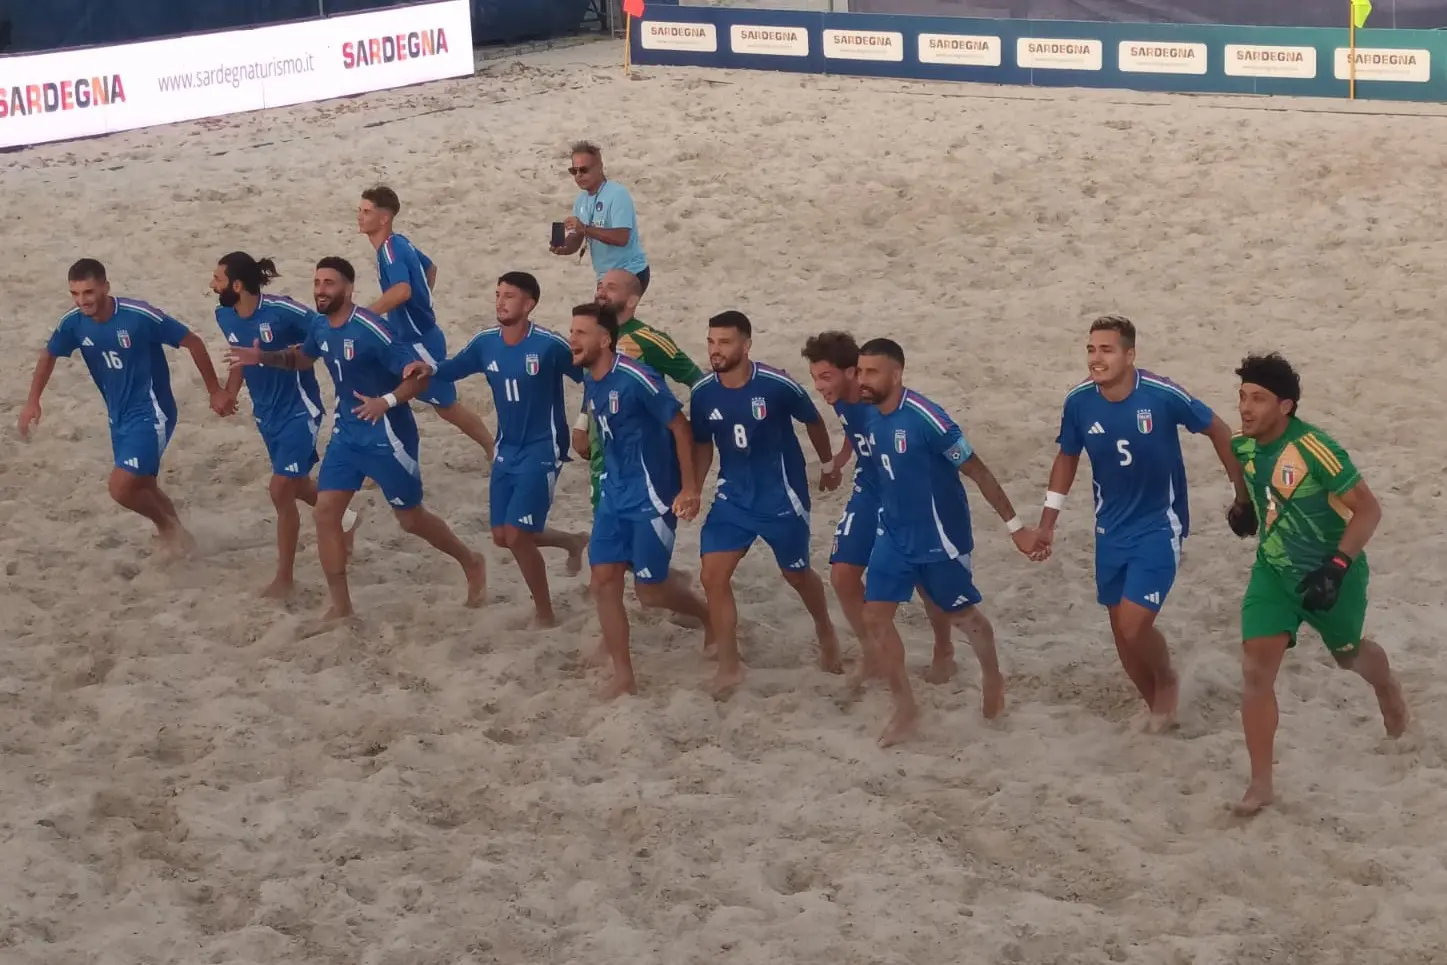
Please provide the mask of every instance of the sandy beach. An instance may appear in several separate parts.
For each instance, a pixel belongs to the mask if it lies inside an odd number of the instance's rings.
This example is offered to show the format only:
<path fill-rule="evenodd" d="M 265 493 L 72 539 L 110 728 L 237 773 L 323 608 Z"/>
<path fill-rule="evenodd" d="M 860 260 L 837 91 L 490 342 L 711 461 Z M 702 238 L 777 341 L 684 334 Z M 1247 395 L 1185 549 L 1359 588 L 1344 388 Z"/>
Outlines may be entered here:
<path fill-rule="evenodd" d="M 1442 483 L 1447 445 L 1434 412 L 1447 377 L 1440 304 L 1447 112 L 1440 108 L 941 85 L 817 76 L 646 68 L 625 79 L 619 45 L 592 44 L 505 60 L 458 82 L 32 149 L 0 159 L 12 216 L 4 225 L 5 452 L 0 472 L 0 962 L 30 965 L 213 963 L 715 965 L 1094 965 L 1438 965 L 1447 960 L 1447 675 Z M 998 633 L 1010 708 L 987 726 L 967 649 L 952 685 L 916 688 L 925 712 L 919 740 L 885 752 L 874 746 L 888 703 L 878 688 L 856 704 L 813 664 L 810 620 L 761 548 L 737 577 L 749 682 L 726 704 L 709 699 L 698 631 L 632 611 L 641 696 L 600 706 L 579 651 L 598 631 L 584 582 L 549 560 L 560 630 L 522 632 L 532 609 L 514 564 L 488 541 L 486 469 L 479 449 L 430 413 L 419 414 L 427 502 L 489 559 L 490 606 L 469 612 L 452 562 L 400 532 L 373 492 L 351 577 L 362 628 L 299 638 L 325 593 L 308 522 L 297 565 L 302 592 L 286 607 L 257 600 L 275 562 L 268 462 L 249 414 L 218 420 L 187 357 L 171 357 L 181 419 L 161 476 L 203 548 L 188 566 L 153 562 L 148 526 L 107 499 L 111 455 L 102 402 L 79 360 L 59 364 L 34 442 L 21 445 L 13 428 L 38 350 L 69 303 L 64 272 L 81 255 L 104 260 L 117 293 L 148 299 L 188 322 L 222 355 L 207 283 L 218 256 L 236 248 L 278 259 L 276 290 L 310 302 L 311 265 L 324 254 L 353 259 L 364 303 L 377 294 L 372 253 L 353 220 L 360 189 L 385 180 L 404 200 L 399 226 L 439 263 L 438 311 L 454 348 L 492 320 L 494 279 L 510 268 L 534 271 L 544 290 L 536 321 L 565 330 L 570 306 L 593 295 L 590 268 L 546 252 L 548 223 L 568 212 L 567 143 L 584 136 L 603 144 L 610 174 L 633 190 L 654 277 L 640 314 L 702 360 L 708 315 L 736 307 L 754 319 L 754 355 L 807 379 L 802 340 L 828 326 L 900 339 L 909 355 L 907 382 L 949 409 L 1028 519 L 1039 513 L 1064 392 L 1084 375 L 1084 329 L 1097 313 L 1126 313 L 1140 327 L 1139 364 L 1181 382 L 1235 425 L 1236 365 L 1248 350 L 1281 349 L 1303 372 L 1302 412 L 1348 447 L 1386 512 L 1373 544 L 1371 631 L 1395 661 L 1417 721 L 1404 741 L 1386 742 L 1370 691 L 1307 633 L 1282 672 L 1276 806 L 1249 823 L 1228 815 L 1248 776 L 1239 722 L 1239 602 L 1255 546 L 1232 538 L 1222 516 L 1230 488 L 1204 439 L 1185 440 L 1196 530 L 1161 622 L 1183 677 L 1182 728 L 1162 738 L 1128 732 L 1134 701 L 1094 595 L 1088 479 L 1078 479 L 1048 564 L 1026 561 L 974 491 L 976 576 Z M 552 519 L 566 530 L 589 527 L 586 466 L 563 471 Z M 815 494 L 813 562 L 822 572 L 843 493 Z M 928 661 L 929 629 L 917 602 L 900 617 L 916 669 Z M 697 572 L 698 524 L 682 524 L 675 562 Z M 492 420 L 486 384 L 474 379 L 461 392 Z"/>

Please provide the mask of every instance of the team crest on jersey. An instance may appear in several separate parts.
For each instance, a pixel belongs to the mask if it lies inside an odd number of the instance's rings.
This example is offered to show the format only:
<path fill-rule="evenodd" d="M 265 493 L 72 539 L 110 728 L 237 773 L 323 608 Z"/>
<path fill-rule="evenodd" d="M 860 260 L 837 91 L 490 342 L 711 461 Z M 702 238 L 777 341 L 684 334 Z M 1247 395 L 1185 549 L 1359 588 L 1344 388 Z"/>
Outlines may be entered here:
<path fill-rule="evenodd" d="M 619 393 L 615 390 L 609 391 L 608 405 L 610 414 L 617 414 L 619 411 Z"/>
<path fill-rule="evenodd" d="M 1292 487 L 1296 481 L 1296 471 L 1294 466 L 1287 464 L 1283 464 L 1279 469 L 1280 482 L 1284 488 Z"/>
<path fill-rule="evenodd" d="M 353 360 L 355 355 L 354 341 L 350 339 L 344 339 L 343 346 L 343 358 L 348 361 Z"/>
<path fill-rule="evenodd" d="M 270 342 L 273 337 L 273 332 L 270 323 L 261 323 L 259 327 L 260 339 L 265 342 Z"/>
<path fill-rule="evenodd" d="M 1137 424 L 1139 432 L 1143 434 L 1148 434 L 1152 431 L 1153 425 L 1153 417 L 1150 409 L 1142 409 L 1137 411 Z"/>
<path fill-rule="evenodd" d="M 894 433 L 894 447 L 896 452 L 903 455 L 907 450 L 907 431 L 904 429 L 896 429 Z"/>
<path fill-rule="evenodd" d="M 756 421 L 760 421 L 767 417 L 766 399 L 762 397 L 753 397 L 751 401 L 751 409 L 753 417 Z"/>
<path fill-rule="evenodd" d="M 127 330 L 122 329 L 117 331 L 116 335 L 120 346 L 127 349 L 131 348 L 131 341 L 129 333 Z"/>
<path fill-rule="evenodd" d="M 540 365 L 539 356 L 535 354 L 528 354 L 525 359 L 525 365 L 526 373 L 530 376 L 536 376 L 540 369 Z"/>
<path fill-rule="evenodd" d="M 595 205 L 595 211 L 602 213 L 604 207 L 604 203 L 600 200 L 598 200 Z"/>

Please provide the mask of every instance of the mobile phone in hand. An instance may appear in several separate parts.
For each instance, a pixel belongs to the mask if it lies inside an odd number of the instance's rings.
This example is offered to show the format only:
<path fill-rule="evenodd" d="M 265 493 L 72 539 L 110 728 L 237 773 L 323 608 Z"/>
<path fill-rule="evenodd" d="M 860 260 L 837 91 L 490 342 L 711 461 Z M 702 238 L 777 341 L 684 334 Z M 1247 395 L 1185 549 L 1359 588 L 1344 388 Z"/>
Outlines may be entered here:
<path fill-rule="evenodd" d="M 551 247 L 556 248 L 564 247 L 566 242 L 565 231 L 563 222 L 553 222 L 551 226 Z"/>

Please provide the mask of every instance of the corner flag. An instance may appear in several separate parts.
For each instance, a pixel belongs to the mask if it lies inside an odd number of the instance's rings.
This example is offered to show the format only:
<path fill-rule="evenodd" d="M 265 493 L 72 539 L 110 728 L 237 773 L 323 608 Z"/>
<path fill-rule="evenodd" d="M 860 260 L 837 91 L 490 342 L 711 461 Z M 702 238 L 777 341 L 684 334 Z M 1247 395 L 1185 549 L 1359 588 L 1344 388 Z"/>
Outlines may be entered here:
<path fill-rule="evenodd" d="M 1372 5 L 1370 0 L 1351 0 L 1351 10 L 1354 27 L 1361 30 L 1372 11 Z M 641 8 L 641 1 L 639 5 Z"/>
<path fill-rule="evenodd" d="M 630 17 L 635 18 L 642 18 L 644 15 L 645 4 L 644 0 L 623 0 L 622 7 L 625 14 Z M 1355 10 L 1355 4 L 1360 0 L 1352 0 Z M 1368 2 L 1368 10 L 1370 6 Z"/>

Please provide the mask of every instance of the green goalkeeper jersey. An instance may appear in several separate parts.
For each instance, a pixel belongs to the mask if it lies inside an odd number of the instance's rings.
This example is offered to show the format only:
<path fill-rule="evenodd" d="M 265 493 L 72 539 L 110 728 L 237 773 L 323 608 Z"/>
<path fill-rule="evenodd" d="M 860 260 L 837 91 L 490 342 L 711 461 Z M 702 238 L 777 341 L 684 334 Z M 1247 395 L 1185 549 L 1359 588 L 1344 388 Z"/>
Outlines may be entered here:
<path fill-rule="evenodd" d="M 690 389 L 704 375 L 687 354 L 681 351 L 669 336 L 633 317 L 619 326 L 618 351 L 651 367 L 661 375 Z M 599 480 L 603 471 L 603 450 L 598 438 L 596 420 L 590 420 L 589 430 L 592 501 L 596 508 L 599 495 Z"/>
<path fill-rule="evenodd" d="M 1320 567 L 1335 551 L 1352 514 L 1341 498 L 1362 479 L 1348 455 L 1335 440 L 1311 424 L 1292 416 L 1282 437 L 1266 445 L 1240 435 L 1232 439 L 1232 448 L 1242 466 L 1260 526 L 1257 560 L 1286 578 L 1292 586 L 1308 573 Z"/>

